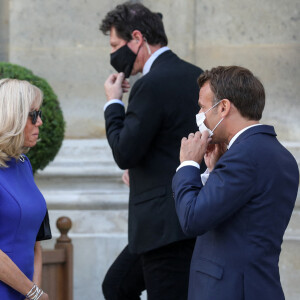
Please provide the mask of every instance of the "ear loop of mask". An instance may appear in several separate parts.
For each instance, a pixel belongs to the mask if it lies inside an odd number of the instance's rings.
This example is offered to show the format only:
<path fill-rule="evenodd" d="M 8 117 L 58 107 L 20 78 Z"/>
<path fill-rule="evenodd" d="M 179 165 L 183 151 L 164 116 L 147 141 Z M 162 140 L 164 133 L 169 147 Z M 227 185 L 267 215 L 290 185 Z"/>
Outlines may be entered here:
<path fill-rule="evenodd" d="M 223 120 L 225 118 L 222 118 L 216 125 L 212 130 L 213 133 L 218 126 Z M 219 101 L 207 111 L 206 110 L 205 114 L 210 110 L 212 109 L 219 104 L 222 100 Z"/>
<path fill-rule="evenodd" d="M 222 100 L 219 100 L 219 101 L 206 111 L 203 113 L 205 114 L 211 110 L 219 104 Z"/>
<path fill-rule="evenodd" d="M 215 130 L 218 126 L 223 120 L 225 118 L 222 118 L 213 129 L 212 132 L 216 131 Z"/>
<path fill-rule="evenodd" d="M 149 46 L 146 38 L 144 37 L 143 36 L 144 42 L 145 40 L 147 51 L 148 49 L 148 53 L 151 57 L 152 53 Z"/>
<path fill-rule="evenodd" d="M 200 123 L 202 124 L 206 127 L 206 131 L 207 129 L 210 133 L 209 136 L 210 138 L 213 134 L 213 133 L 218 126 L 223 120 L 224 118 L 221 119 L 212 130 L 209 129 L 205 126 L 204 121 L 206 118 L 206 113 L 208 112 L 220 103 L 223 100 L 221 100 L 219 101 L 209 109 L 205 112 L 202 113 L 205 117 L 203 121 Z M 197 120 L 197 115 L 196 118 Z M 198 126 L 198 123 L 197 124 Z M 200 127 L 199 128 L 200 130 Z"/>

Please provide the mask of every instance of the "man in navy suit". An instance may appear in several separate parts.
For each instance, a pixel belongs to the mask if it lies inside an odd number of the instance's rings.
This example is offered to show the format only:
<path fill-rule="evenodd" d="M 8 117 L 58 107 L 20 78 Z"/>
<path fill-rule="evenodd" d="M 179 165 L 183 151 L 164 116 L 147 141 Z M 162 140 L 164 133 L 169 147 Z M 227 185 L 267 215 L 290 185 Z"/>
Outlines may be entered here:
<path fill-rule="evenodd" d="M 141 290 L 147 289 L 148 300 L 186 300 L 188 291 L 189 268 L 196 238 L 183 234 L 176 213 L 172 190 L 172 179 L 178 165 L 181 137 L 198 129 L 192 117 L 198 112 L 197 102 L 199 89 L 196 81 L 203 70 L 182 60 L 167 47 L 168 41 L 164 28 L 161 14 L 154 13 L 140 3 L 127 2 L 118 6 L 107 14 L 101 25 L 102 32 L 110 35 L 111 55 L 111 63 L 118 73 L 110 75 L 105 83 L 105 89 L 108 102 L 105 107 L 106 134 L 116 162 L 121 169 L 129 169 L 130 184 L 129 207 L 128 244 L 107 272 L 102 286 L 105 298 L 109 300 L 133 300 L 140 299 Z M 128 106 L 126 110 L 122 101 L 123 92 L 128 90 L 129 86 L 125 78 L 138 73 L 144 74 L 134 83 L 129 96 Z"/>
<path fill-rule="evenodd" d="M 299 181 L 299 171 L 295 159 L 278 141 L 273 127 L 259 124 L 265 104 L 265 95 L 263 85 L 249 70 L 231 65 L 230 67 L 218 67 L 204 73 L 199 77 L 198 82 L 200 88 L 199 99 L 200 112 L 197 116 L 197 122 L 200 131 L 193 133 L 182 139 L 180 155 L 181 164 L 173 179 L 173 188 L 177 211 L 182 229 L 187 235 L 198 236 L 193 255 L 190 272 L 189 291 L 189 300 L 284 300 L 284 295 L 280 281 L 278 263 L 284 233 L 289 222 L 296 199 Z M 208 168 L 206 172 L 200 176 L 199 163 L 204 159 Z"/>

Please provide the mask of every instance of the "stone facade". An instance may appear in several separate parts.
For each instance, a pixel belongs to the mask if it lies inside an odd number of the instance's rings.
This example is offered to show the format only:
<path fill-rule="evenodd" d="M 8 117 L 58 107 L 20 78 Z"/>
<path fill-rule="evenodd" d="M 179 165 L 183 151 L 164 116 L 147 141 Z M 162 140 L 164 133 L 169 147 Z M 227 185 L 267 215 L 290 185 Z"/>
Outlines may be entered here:
<path fill-rule="evenodd" d="M 60 152 L 54 162 L 35 177 L 48 203 L 52 225 L 56 238 L 55 221 L 60 215 L 67 215 L 73 220 L 73 227 L 70 234 L 74 244 L 75 265 L 74 276 L 74 299 L 102 299 L 100 284 L 108 267 L 127 241 L 127 209 L 128 189 L 122 183 L 120 178 L 122 173 L 115 165 L 105 138 L 104 121 L 102 109 L 105 102 L 103 83 L 113 70 L 109 63 L 109 38 L 102 35 L 99 30 L 99 25 L 106 12 L 122 1 L 110 0 L 0 0 L 0 60 L 7 61 L 27 67 L 50 83 L 59 98 L 67 124 L 66 139 Z M 236 64 L 249 68 L 261 79 L 266 89 L 267 101 L 262 123 L 274 124 L 279 137 L 300 163 L 300 126 L 299 122 L 300 66 L 300 44 L 299 40 L 300 4 L 297 0 L 284 1 L 274 0 L 259 1 L 233 0 L 224 1 L 216 0 L 167 0 L 161 1 L 146 0 L 140 1 L 154 11 L 162 13 L 170 48 L 181 57 L 205 69 L 209 69 L 215 66 Z M 300 275 L 300 204 L 299 198 L 285 237 L 280 264 L 283 286 L 288 300 L 300 299 L 300 289 L 297 279 Z M 44 243 L 45 247 L 53 245 L 54 241 Z"/>
<path fill-rule="evenodd" d="M 300 3 L 296 0 L 285 1 L 273 0 L 260 1 L 232 0 L 228 1 L 170 0 L 160 1 L 147 0 L 141 1 L 152 9 L 163 13 L 166 32 L 169 38 L 169 46 L 181 57 L 206 69 L 216 66 L 236 64 L 250 68 L 264 83 L 267 95 L 267 104 L 262 122 L 275 125 L 280 138 L 289 141 L 299 140 L 300 132 L 298 113 L 300 109 L 299 101 L 300 87 L 299 83 L 300 73 L 299 63 L 300 59 L 299 26 Z M 102 108 L 105 101 L 103 86 L 104 81 L 113 70 L 109 64 L 109 38 L 102 35 L 98 28 L 106 12 L 121 1 L 101 0 L 56 0 L 50 1 L 34 0 L 1 0 L 0 5 L 0 58 L 30 68 L 38 75 L 46 78 L 59 96 L 67 123 L 66 138 L 93 138 L 104 137 L 104 122 Z"/>
<path fill-rule="evenodd" d="M 9 43 L 9 0 L 1 0 L 0 3 L 0 61 L 8 61 Z"/>

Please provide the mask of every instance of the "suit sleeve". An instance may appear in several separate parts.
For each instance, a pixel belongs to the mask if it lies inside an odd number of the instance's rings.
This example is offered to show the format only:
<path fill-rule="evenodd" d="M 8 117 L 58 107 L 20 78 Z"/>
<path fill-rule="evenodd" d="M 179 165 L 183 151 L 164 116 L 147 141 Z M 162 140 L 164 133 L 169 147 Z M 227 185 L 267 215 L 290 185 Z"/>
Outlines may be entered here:
<path fill-rule="evenodd" d="M 177 213 L 182 228 L 185 234 L 197 236 L 201 235 L 217 226 L 228 219 L 251 199 L 255 185 L 255 164 L 248 160 L 237 151 L 232 155 L 224 155 L 211 173 L 205 186 L 201 185 L 200 170 L 191 166 L 182 167 L 174 176 L 173 181 L 173 189 Z"/>
<path fill-rule="evenodd" d="M 126 169 L 135 167 L 145 155 L 161 126 L 162 118 L 162 110 L 155 87 L 144 81 L 137 81 L 133 88 L 130 96 L 128 108 L 126 114 L 125 113 L 124 107 L 118 104 L 111 104 L 105 111 L 106 129 L 107 139 L 112 150 L 115 161 L 121 169 Z"/>

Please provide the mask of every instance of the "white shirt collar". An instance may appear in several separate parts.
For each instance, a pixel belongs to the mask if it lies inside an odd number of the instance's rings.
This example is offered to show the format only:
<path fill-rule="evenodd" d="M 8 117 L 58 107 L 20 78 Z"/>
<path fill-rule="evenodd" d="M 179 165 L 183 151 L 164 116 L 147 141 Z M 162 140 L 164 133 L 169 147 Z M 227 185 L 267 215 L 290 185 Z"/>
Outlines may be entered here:
<path fill-rule="evenodd" d="M 238 137 L 245 131 L 251 128 L 252 127 L 258 126 L 263 124 L 255 124 L 244 128 L 234 135 L 232 139 L 231 139 L 227 148 L 229 149 Z"/>
<path fill-rule="evenodd" d="M 143 68 L 143 75 L 145 75 L 149 72 L 152 65 L 156 58 L 164 52 L 170 50 L 169 47 L 165 46 L 164 46 L 153 53 L 146 62 Z"/>

